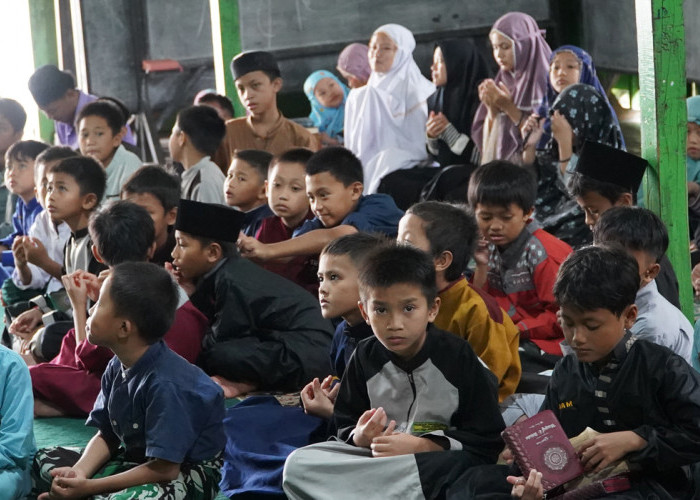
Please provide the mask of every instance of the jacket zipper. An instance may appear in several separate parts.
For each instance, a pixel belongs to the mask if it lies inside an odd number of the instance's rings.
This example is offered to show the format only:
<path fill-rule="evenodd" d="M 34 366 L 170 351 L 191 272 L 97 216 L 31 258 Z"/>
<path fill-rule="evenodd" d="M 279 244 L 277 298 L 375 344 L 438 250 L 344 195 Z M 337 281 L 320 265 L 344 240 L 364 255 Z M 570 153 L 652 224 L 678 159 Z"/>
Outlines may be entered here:
<path fill-rule="evenodd" d="M 407 373 L 408 378 L 413 394 L 413 399 L 409 407 L 406 420 L 407 424 L 411 423 L 410 422 L 410 418 L 411 412 L 416 400 L 416 388 L 412 372 Z M 410 428 L 406 430 L 410 434 L 412 433 Z"/>

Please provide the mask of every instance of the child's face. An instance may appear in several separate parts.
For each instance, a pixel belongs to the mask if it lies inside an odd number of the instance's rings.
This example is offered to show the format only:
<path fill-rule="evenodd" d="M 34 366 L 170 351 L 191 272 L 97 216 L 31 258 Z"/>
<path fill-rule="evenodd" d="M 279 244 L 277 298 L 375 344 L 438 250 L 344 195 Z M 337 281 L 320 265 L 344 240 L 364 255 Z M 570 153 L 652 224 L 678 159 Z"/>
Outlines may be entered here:
<path fill-rule="evenodd" d="M 256 116 L 277 108 L 276 97 L 282 86 L 282 82 L 281 78 L 276 78 L 271 81 L 268 75 L 262 71 L 252 71 L 237 79 L 235 83 L 240 101 L 244 104 L 250 113 Z"/>
<path fill-rule="evenodd" d="M 146 210 L 153 220 L 155 232 L 155 241 L 160 244 L 164 243 L 167 239 L 169 226 L 174 224 L 176 219 L 177 211 L 176 206 L 167 212 L 157 197 L 150 193 L 128 194 L 124 193 L 123 199 L 140 206 Z"/>
<path fill-rule="evenodd" d="M 74 89 L 69 89 L 63 96 L 43 106 L 39 106 L 41 110 L 45 113 L 47 117 L 55 121 L 71 124 L 72 126 L 76 111 L 77 99 L 76 95 L 77 91 Z"/>
<path fill-rule="evenodd" d="M 184 141 L 183 133 L 179 127 L 179 123 L 175 123 L 172 129 L 171 134 L 169 138 L 169 149 L 170 155 L 173 161 L 181 162 L 182 156 L 182 148 Z"/>
<path fill-rule="evenodd" d="M 0 155 L 4 157 L 5 152 L 9 149 L 11 145 L 20 140 L 22 136 L 22 131 L 15 131 L 10 122 L 2 115 L 0 115 Z"/>
<path fill-rule="evenodd" d="M 490 242 L 499 247 L 506 246 L 517 238 L 526 226 L 533 212 L 533 207 L 526 212 L 520 207 L 513 202 L 507 206 L 477 203 L 474 211 L 481 234 Z"/>
<path fill-rule="evenodd" d="M 631 328 L 636 319 L 637 307 L 633 304 L 626 308 L 619 317 L 607 309 L 581 310 L 575 306 L 561 305 L 560 309 L 561 323 L 564 335 L 569 346 L 574 350 L 579 361 L 591 363 L 605 358 L 625 335 L 625 330 Z"/>
<path fill-rule="evenodd" d="M 116 317 L 114 305 L 111 299 L 110 289 L 112 280 L 108 277 L 103 283 L 100 292 L 98 301 L 93 306 L 90 311 L 86 326 L 87 339 L 91 344 L 109 348 L 115 341 L 123 322 L 122 318 Z"/>
<path fill-rule="evenodd" d="M 306 194 L 305 175 L 304 165 L 297 163 L 278 162 L 270 169 L 267 184 L 267 196 L 268 204 L 273 212 L 283 220 L 289 227 L 294 227 L 305 218 L 309 210 L 309 202 Z"/>
<path fill-rule="evenodd" d="M 424 220 L 421 218 L 413 214 L 405 214 L 399 222 L 397 237 L 397 242 L 410 244 L 414 247 L 427 253 L 432 254 L 431 246 L 424 229 Z"/>
<path fill-rule="evenodd" d="M 687 127 L 687 155 L 694 160 L 700 160 L 700 126 L 696 123 L 692 122 L 688 122 Z"/>
<path fill-rule="evenodd" d="M 90 156 L 99 161 L 106 168 L 114 155 L 116 148 L 121 144 L 121 134 L 114 134 L 107 122 L 102 116 L 85 116 L 79 123 L 79 142 L 80 150 L 83 155 Z"/>
<path fill-rule="evenodd" d="M 210 249 L 211 246 L 204 247 L 201 242 L 187 233 L 176 230 L 175 236 L 176 240 L 176 244 L 172 252 L 173 261 L 173 265 L 181 274 L 185 280 L 193 280 L 202 276 L 212 269 L 217 260 L 213 258 Z"/>
<path fill-rule="evenodd" d="M 316 85 L 314 89 L 314 94 L 319 103 L 323 106 L 329 108 L 337 108 L 342 105 L 344 97 L 344 93 L 337 81 L 329 77 L 327 77 L 320 80 Z"/>
<path fill-rule="evenodd" d="M 425 341 L 427 324 L 435 319 L 439 309 L 439 299 L 436 298 L 432 305 L 428 303 L 419 285 L 404 283 L 399 283 L 386 288 L 371 288 L 360 304 L 363 317 L 370 325 L 377 339 L 389 350 L 403 359 L 410 359 L 419 352 Z"/>
<path fill-rule="evenodd" d="M 436 47 L 434 51 L 433 59 L 433 63 L 431 66 L 431 77 L 433 82 L 437 87 L 446 85 L 447 81 L 447 70 L 443 54 L 440 47 Z"/>
<path fill-rule="evenodd" d="M 46 203 L 47 209 L 53 221 L 64 221 L 68 222 L 75 218 L 92 209 L 94 205 L 94 200 L 91 201 L 90 197 L 94 198 L 94 194 L 81 195 L 79 186 L 74 177 L 65 173 L 60 173 L 49 172 L 47 175 L 47 190 Z"/>
<path fill-rule="evenodd" d="M 576 55 L 569 51 L 563 51 L 556 54 L 550 66 L 549 76 L 552 87 L 557 93 L 561 93 L 568 86 L 579 82 L 581 71 L 581 64 Z"/>
<path fill-rule="evenodd" d="M 379 32 L 374 34 L 370 40 L 369 45 L 368 57 L 370 66 L 373 72 L 384 73 L 390 71 L 398 48 L 394 42 L 389 36 L 382 32 Z"/>
<path fill-rule="evenodd" d="M 347 186 L 338 180 L 329 172 L 323 172 L 306 177 L 306 184 L 307 194 L 312 211 L 325 227 L 334 227 L 340 224 L 354 209 L 362 193 L 363 187 L 361 183 L 357 182 Z"/>
<path fill-rule="evenodd" d="M 492 46 L 493 56 L 502 71 L 513 71 L 515 58 L 514 56 L 513 45 L 510 39 L 495 31 L 490 33 L 489 38 Z"/>
<path fill-rule="evenodd" d="M 358 278 L 358 271 L 348 255 L 336 255 L 322 254 L 319 261 L 318 277 L 319 281 L 319 300 L 323 317 L 329 319 L 342 317 L 352 325 L 358 324 L 362 319 L 358 306 L 359 297 Z"/>
<path fill-rule="evenodd" d="M 23 156 L 18 158 L 8 158 L 4 172 L 4 178 L 5 184 L 10 192 L 17 195 L 26 202 L 30 201 L 35 195 L 34 166 L 34 160 Z"/>
<path fill-rule="evenodd" d="M 35 175 L 34 177 L 36 193 L 36 198 L 43 208 L 46 208 L 47 185 L 48 181 L 46 173 L 54 165 L 60 162 L 62 160 L 57 160 L 48 163 L 40 162 L 35 164 Z"/>
<path fill-rule="evenodd" d="M 264 178 L 263 180 L 257 170 L 246 162 L 238 158 L 234 158 L 226 176 L 223 189 L 227 205 L 236 207 L 242 211 L 246 212 L 255 208 L 264 203 L 266 199 Z"/>
<path fill-rule="evenodd" d="M 584 212 L 585 216 L 585 222 L 592 231 L 595 225 L 602 214 L 614 206 L 614 204 L 607 198 L 596 192 L 591 191 L 580 196 L 576 196 L 576 202 Z"/>

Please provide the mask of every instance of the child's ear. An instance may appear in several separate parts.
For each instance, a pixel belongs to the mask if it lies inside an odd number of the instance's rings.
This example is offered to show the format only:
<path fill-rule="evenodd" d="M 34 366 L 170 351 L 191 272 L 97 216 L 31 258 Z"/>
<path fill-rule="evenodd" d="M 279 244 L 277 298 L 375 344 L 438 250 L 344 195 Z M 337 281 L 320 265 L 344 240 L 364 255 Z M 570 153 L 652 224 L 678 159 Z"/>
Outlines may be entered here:
<path fill-rule="evenodd" d="M 97 198 L 95 193 L 89 193 L 83 196 L 82 203 L 82 208 L 86 211 L 90 211 L 94 209 L 99 202 Z"/>
<path fill-rule="evenodd" d="M 280 76 L 271 81 L 273 89 L 277 94 L 282 88 L 283 86 L 283 80 Z"/>
<path fill-rule="evenodd" d="M 527 220 L 531 219 L 535 209 L 534 205 L 533 207 L 529 207 L 531 208 L 526 212 L 525 211 L 524 216 L 525 220 Z"/>
<path fill-rule="evenodd" d="M 104 261 L 100 254 L 98 249 L 97 249 L 96 245 L 92 244 L 91 246 L 91 250 L 93 255 L 98 262 L 104 264 Z"/>
<path fill-rule="evenodd" d="M 358 200 L 361 196 L 363 192 L 364 187 L 362 183 L 358 181 L 359 182 L 355 182 L 350 186 L 351 190 L 351 197 L 353 201 L 354 201 Z"/>
<path fill-rule="evenodd" d="M 123 317 L 120 322 L 119 328 L 117 334 L 117 340 L 123 342 L 128 340 L 129 336 L 133 334 L 135 326 L 131 321 Z"/>
<path fill-rule="evenodd" d="M 428 321 L 432 323 L 435 319 L 439 311 L 440 303 L 441 302 L 439 297 L 435 297 L 435 298 L 432 304 L 429 308 Z"/>
<path fill-rule="evenodd" d="M 359 300 L 358 303 L 358 307 L 365 322 L 369 324 L 369 319 L 367 314 L 362 300 Z"/>
<path fill-rule="evenodd" d="M 175 206 L 165 213 L 165 217 L 166 223 L 169 226 L 174 225 L 177 217 L 177 212 L 178 208 L 179 207 Z"/>
<path fill-rule="evenodd" d="M 259 200 L 263 200 L 267 201 L 267 182 L 265 179 L 262 184 L 258 193 L 257 198 Z"/>
<path fill-rule="evenodd" d="M 645 279 L 649 282 L 653 281 L 658 275 L 660 271 L 660 264 L 655 262 L 655 263 L 648 267 L 645 273 Z"/>
<path fill-rule="evenodd" d="M 218 262 L 223 256 L 223 249 L 219 243 L 213 242 L 207 247 L 206 252 L 207 261 L 212 264 Z"/>
<path fill-rule="evenodd" d="M 636 304 L 631 304 L 624 310 L 622 314 L 624 321 L 624 325 L 625 329 L 630 329 L 634 324 L 637 318 L 638 310 Z"/>
<path fill-rule="evenodd" d="M 453 254 L 447 250 L 442 252 L 439 256 L 434 259 L 434 263 L 436 272 L 444 272 L 449 268 L 453 261 Z"/>
<path fill-rule="evenodd" d="M 146 254 L 146 258 L 150 261 L 155 253 L 156 249 L 157 249 L 157 245 L 156 241 L 154 241 L 149 248 Z"/>
<path fill-rule="evenodd" d="M 613 205 L 616 206 L 634 206 L 633 194 L 629 192 L 624 192 L 626 193 L 621 194 L 618 198 Z"/>

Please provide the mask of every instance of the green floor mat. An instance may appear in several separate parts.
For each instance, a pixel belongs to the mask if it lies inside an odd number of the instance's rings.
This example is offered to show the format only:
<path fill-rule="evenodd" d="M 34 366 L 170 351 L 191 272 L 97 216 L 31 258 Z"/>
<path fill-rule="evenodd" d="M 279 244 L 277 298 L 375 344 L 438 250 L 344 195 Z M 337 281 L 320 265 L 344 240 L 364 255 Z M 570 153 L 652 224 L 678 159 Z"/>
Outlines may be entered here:
<path fill-rule="evenodd" d="M 41 448 L 55 446 L 63 446 L 84 447 L 96 432 L 95 428 L 85 426 L 85 419 L 79 418 L 42 418 L 34 420 L 34 432 L 37 448 Z"/>

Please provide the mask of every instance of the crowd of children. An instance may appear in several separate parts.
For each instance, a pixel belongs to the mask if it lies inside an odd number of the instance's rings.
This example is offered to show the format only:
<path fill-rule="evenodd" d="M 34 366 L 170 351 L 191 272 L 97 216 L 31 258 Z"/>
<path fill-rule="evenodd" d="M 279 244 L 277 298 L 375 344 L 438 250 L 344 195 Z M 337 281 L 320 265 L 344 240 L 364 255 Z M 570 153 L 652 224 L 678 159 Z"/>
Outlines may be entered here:
<path fill-rule="evenodd" d="M 220 490 L 231 497 L 300 498 L 544 498 L 541 473 L 534 470 L 525 478 L 500 436 L 505 427 L 544 410 L 553 410 L 569 439 L 590 427 L 599 433 L 577 449 L 586 470 L 599 470 L 622 458 L 631 463 L 630 491 L 609 498 L 693 498 L 700 471 L 700 336 L 679 309 L 678 282 L 667 256 L 668 233 L 659 216 L 634 204 L 648 162 L 625 151 L 619 123 L 586 51 L 570 45 L 551 50 L 535 20 L 515 11 L 498 18 L 488 36 L 500 71 L 492 79 L 485 59 L 471 42 L 452 39 L 435 44 L 429 82 L 412 59 L 416 42 L 410 30 L 394 23 L 378 27 L 367 45 L 353 44 L 341 51 L 336 68 L 348 86 L 329 70 L 314 71 L 304 83 L 315 132 L 287 119 L 276 106 L 283 79 L 274 55 L 260 50 L 234 56 L 230 69 L 247 116 L 235 118 L 229 98 L 207 89 L 177 115 L 169 140 L 170 158 L 181 167 L 179 176 L 163 166 L 143 164 L 132 148 L 127 109 L 115 98 L 98 98 L 78 90 L 72 77 L 54 66 L 39 67 L 28 83 L 38 106 L 55 121 L 58 146 L 21 138 L 26 114 L 13 99 L 0 99 L 0 149 L 5 188 L 15 197 L 11 229 L 0 242 L 3 252 L 0 274 L 6 326 L 0 348 L 0 487 L 3 498 L 213 499 Z M 32 418 L 79 416 L 97 431 L 85 448 L 35 448 Z M 688 99 L 688 190 L 691 222 L 699 203 L 700 100 Z M 700 290 L 700 266 L 696 267 L 693 284 Z"/>

